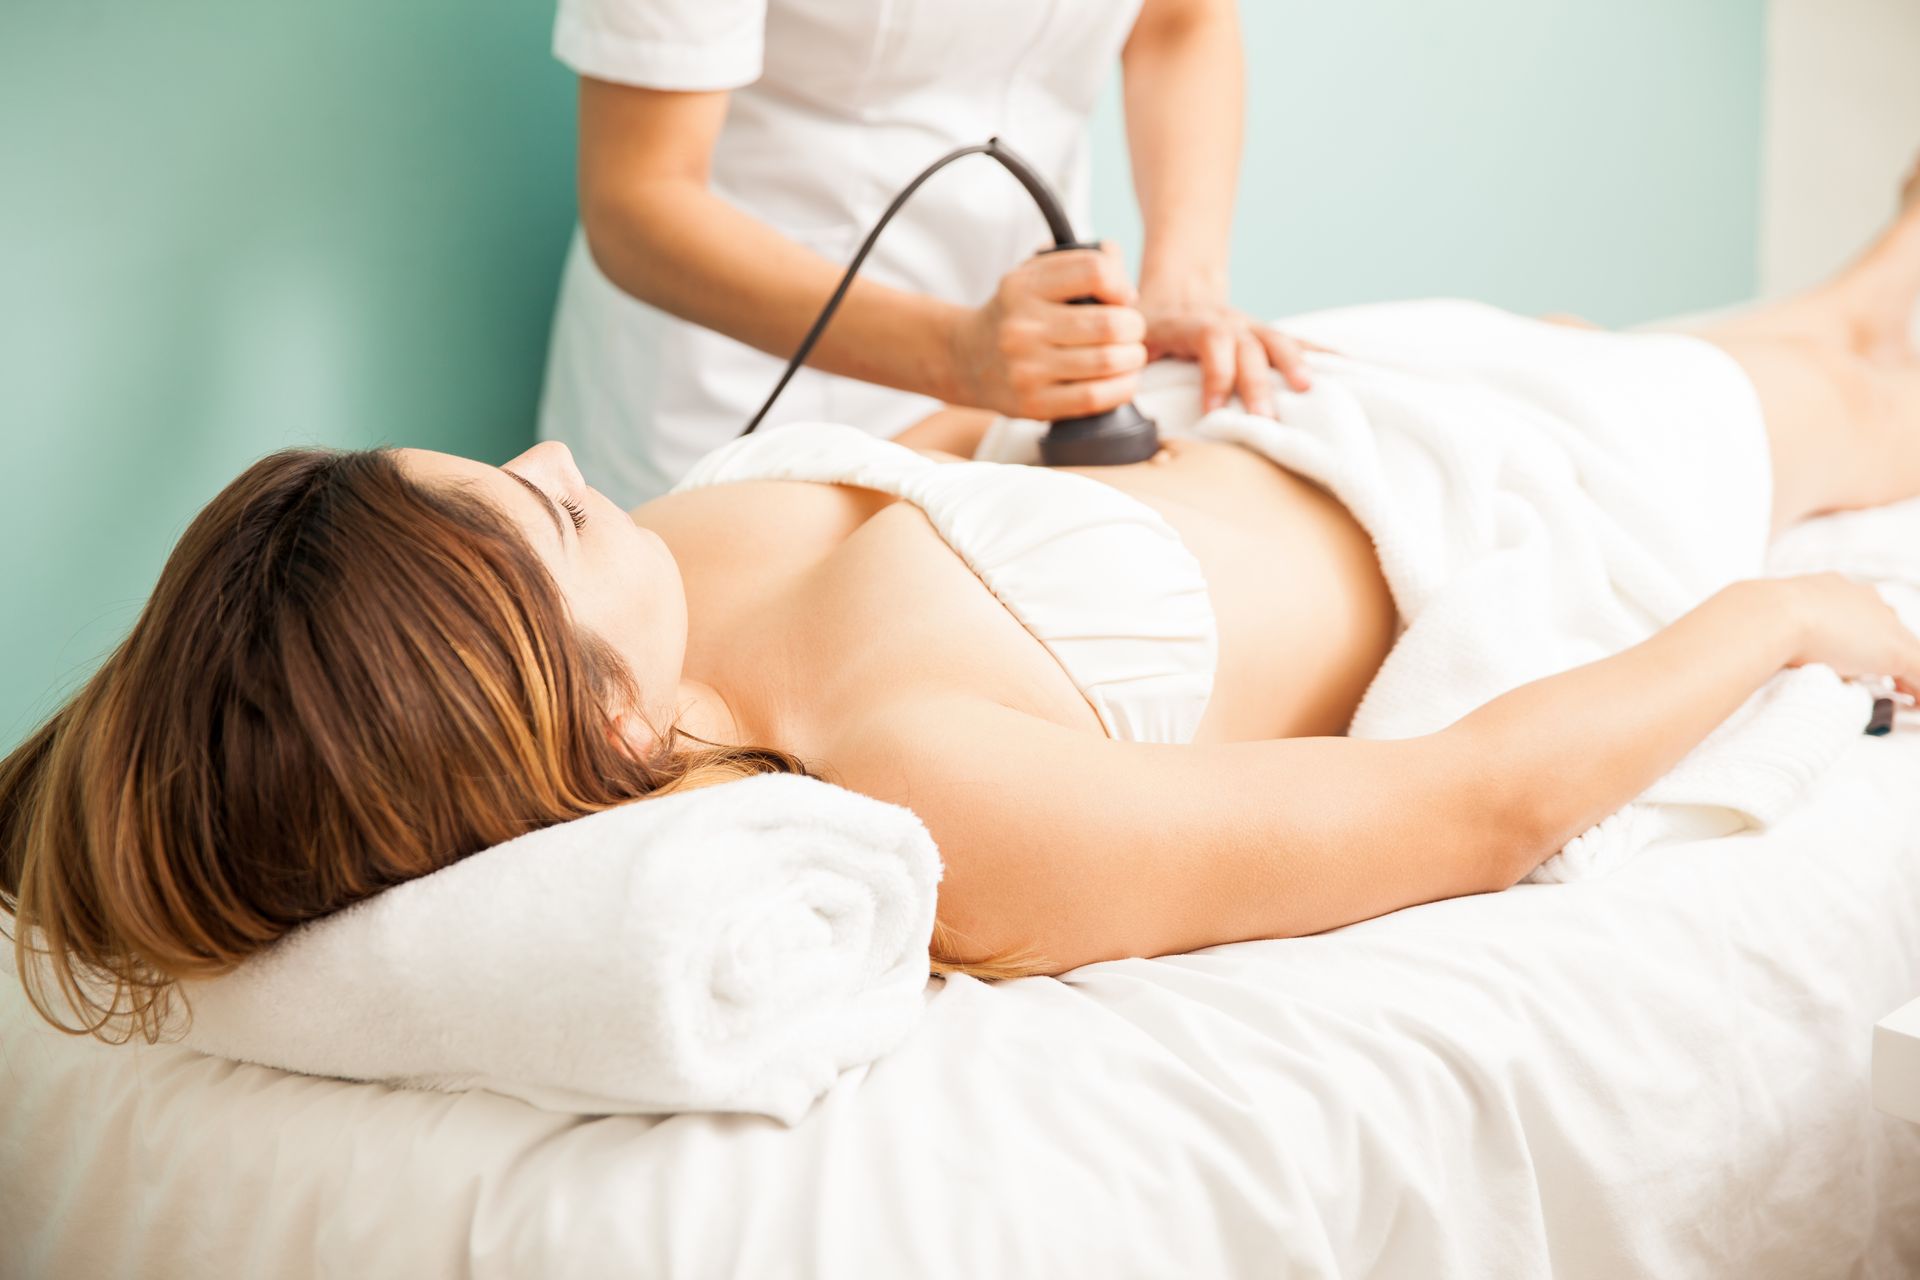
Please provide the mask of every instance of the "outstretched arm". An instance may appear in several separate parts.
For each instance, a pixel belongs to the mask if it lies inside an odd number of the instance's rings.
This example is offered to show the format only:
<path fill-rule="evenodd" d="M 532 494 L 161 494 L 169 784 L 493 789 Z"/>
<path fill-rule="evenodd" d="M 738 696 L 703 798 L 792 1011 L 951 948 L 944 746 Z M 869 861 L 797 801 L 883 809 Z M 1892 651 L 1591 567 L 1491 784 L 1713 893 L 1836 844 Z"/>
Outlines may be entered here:
<path fill-rule="evenodd" d="M 1726 589 L 1645 642 L 1610 658 L 1514 689 L 1438 733 L 1398 741 L 1322 738 L 1185 746 L 1105 742 L 981 700 L 931 697 L 852 734 L 834 755 L 836 781 L 914 809 L 930 827 L 948 868 L 940 890 L 940 919 L 985 954 L 1026 947 L 1045 956 L 1053 973 L 1101 959 L 1175 953 L 1236 940 L 1309 934 L 1431 900 L 1504 888 L 1657 779 L 1778 669 L 1804 661 L 1828 661 L 1844 674 L 1891 673 L 1910 691 L 1920 683 L 1920 644 L 1869 589 L 1835 577 L 1745 582 Z"/>
<path fill-rule="evenodd" d="M 1524 760 L 1495 754 L 1526 779 L 1533 843 L 1507 872 L 1508 883 L 1518 880 L 1576 836 L 1653 784 L 1781 668 L 1823 662 L 1847 676 L 1888 675 L 1908 694 L 1920 685 L 1920 644 L 1872 588 L 1835 575 L 1741 581 L 1716 594 L 1672 625 L 1619 654 L 1516 689 L 1469 714 L 1446 733 L 1468 731 L 1498 752 L 1521 752 Z"/>

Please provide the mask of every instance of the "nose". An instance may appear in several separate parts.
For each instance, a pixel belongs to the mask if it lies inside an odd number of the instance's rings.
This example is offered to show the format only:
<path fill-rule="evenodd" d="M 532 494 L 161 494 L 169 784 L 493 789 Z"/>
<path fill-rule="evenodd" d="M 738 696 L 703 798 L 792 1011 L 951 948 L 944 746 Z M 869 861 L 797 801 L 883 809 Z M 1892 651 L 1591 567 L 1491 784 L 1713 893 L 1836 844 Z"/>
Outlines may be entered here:
<path fill-rule="evenodd" d="M 533 479 L 545 478 L 563 488 L 584 487 L 584 480 L 568 447 L 560 441 L 544 441 L 523 452 L 507 464 L 510 469 L 517 470 Z"/>

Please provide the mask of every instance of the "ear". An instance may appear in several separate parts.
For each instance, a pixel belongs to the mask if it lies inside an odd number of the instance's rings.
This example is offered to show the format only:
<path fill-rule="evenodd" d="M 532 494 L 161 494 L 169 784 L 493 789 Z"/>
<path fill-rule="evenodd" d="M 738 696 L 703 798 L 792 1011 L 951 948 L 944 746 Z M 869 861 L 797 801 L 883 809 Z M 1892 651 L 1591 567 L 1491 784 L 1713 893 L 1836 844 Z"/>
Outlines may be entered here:
<path fill-rule="evenodd" d="M 612 721 L 612 732 L 616 743 L 637 759 L 644 761 L 652 759 L 662 746 L 660 739 L 646 719 L 636 712 L 626 711 L 615 716 Z"/>

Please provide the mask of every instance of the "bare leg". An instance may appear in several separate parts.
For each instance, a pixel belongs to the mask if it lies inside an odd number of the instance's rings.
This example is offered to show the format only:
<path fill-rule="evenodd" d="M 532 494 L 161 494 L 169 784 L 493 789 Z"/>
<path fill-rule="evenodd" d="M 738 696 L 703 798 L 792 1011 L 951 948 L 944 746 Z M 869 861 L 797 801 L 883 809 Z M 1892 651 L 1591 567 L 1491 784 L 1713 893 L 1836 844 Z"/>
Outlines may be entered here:
<path fill-rule="evenodd" d="M 1869 359 L 1900 365 L 1916 360 L 1910 333 L 1916 299 L 1920 299 L 1920 162 L 1916 162 L 1901 191 L 1901 208 L 1883 235 L 1833 278 L 1797 297 L 1768 304 L 1711 325 L 1702 335 L 1714 338 L 1792 338 L 1848 348 Z"/>
<path fill-rule="evenodd" d="M 1848 349 L 1798 339 L 1720 338 L 1704 334 L 1740 362 L 1759 394 L 1770 441 L 1774 478 L 1773 526 L 1776 532 L 1811 516 L 1827 512 L 1878 505 L 1920 495 L 1920 364 L 1904 370 L 1863 357 Z"/>
<path fill-rule="evenodd" d="M 1877 505 L 1920 494 L 1920 357 L 1911 344 L 1908 327 L 1920 294 L 1920 169 L 1908 180 L 1903 210 L 1880 240 L 1834 279 L 1804 295 L 1696 331 L 1740 361 L 1760 395 L 1772 449 L 1775 480 L 1774 525 L 1776 530 L 1820 512 Z"/>

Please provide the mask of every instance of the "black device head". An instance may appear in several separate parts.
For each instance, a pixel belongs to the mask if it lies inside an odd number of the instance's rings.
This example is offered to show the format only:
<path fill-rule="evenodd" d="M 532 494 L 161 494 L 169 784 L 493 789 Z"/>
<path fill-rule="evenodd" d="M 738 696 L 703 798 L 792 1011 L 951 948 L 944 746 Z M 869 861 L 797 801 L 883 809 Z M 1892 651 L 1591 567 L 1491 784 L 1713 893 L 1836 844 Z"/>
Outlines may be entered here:
<path fill-rule="evenodd" d="M 1093 466 L 1116 465 L 1146 461 L 1159 450 L 1157 426 L 1130 402 L 1104 413 L 1054 421 L 1040 443 L 1042 462 L 1048 466 Z"/>

